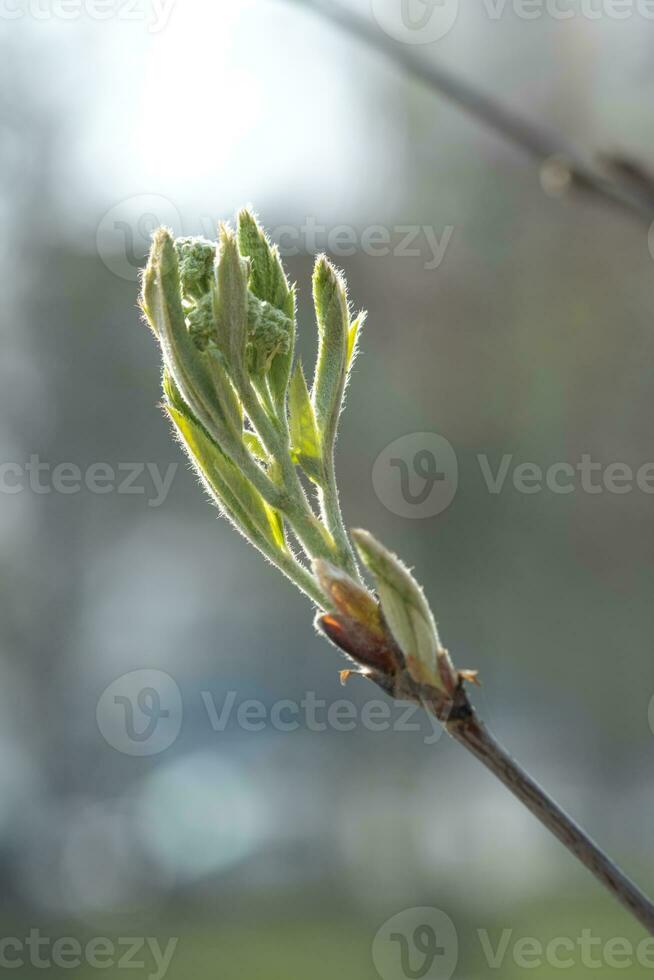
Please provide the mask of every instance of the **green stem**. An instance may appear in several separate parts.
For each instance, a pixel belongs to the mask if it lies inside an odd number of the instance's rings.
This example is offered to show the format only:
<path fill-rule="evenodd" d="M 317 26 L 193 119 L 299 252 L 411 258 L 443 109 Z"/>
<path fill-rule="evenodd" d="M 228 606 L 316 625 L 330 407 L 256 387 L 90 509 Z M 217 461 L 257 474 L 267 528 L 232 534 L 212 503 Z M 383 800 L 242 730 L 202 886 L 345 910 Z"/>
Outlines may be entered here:
<path fill-rule="evenodd" d="M 640 890 L 587 834 L 502 747 L 477 717 L 461 688 L 457 695 L 457 711 L 450 714 L 432 710 L 444 723 L 447 731 L 501 781 L 541 822 L 598 880 L 644 927 L 654 937 L 654 902 Z"/>
<path fill-rule="evenodd" d="M 276 552 L 274 556 L 266 555 L 285 575 L 321 609 L 326 609 L 325 597 L 312 574 L 289 553 L 282 553 Z"/>
<path fill-rule="evenodd" d="M 229 502 L 222 498 L 209 479 L 205 477 L 205 483 L 219 508 L 234 524 L 254 547 L 258 549 L 269 561 L 285 575 L 321 609 L 326 608 L 325 597 L 316 580 L 306 567 L 302 565 L 290 551 L 273 545 L 269 539 L 250 524 L 244 523 L 239 514 L 229 506 Z M 247 472 L 241 461 L 239 465 L 242 471 Z M 260 469 L 254 463 L 256 470 Z"/>
<path fill-rule="evenodd" d="M 242 403 L 251 423 L 269 454 L 280 466 L 284 491 L 277 490 L 277 499 L 270 504 L 282 512 L 309 558 L 321 557 L 332 561 L 336 558 L 335 547 L 311 508 L 290 456 L 288 430 L 286 425 L 280 430 L 267 415 L 248 379 L 241 375 L 235 381 Z M 275 486 L 252 461 L 252 465 L 271 486 Z"/>
<path fill-rule="evenodd" d="M 330 451 L 324 452 L 323 467 L 325 482 L 319 493 L 321 512 L 324 521 L 334 539 L 337 548 L 341 566 L 357 581 L 361 580 L 353 549 L 345 528 L 341 510 L 335 473 L 333 446 Z"/>

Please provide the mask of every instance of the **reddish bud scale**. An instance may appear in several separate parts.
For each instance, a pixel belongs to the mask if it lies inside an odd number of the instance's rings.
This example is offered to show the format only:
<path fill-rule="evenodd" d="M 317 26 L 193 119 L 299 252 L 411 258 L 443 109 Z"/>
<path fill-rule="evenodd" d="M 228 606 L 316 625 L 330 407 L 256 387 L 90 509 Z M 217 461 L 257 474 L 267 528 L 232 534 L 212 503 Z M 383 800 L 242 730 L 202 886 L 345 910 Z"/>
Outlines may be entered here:
<path fill-rule="evenodd" d="M 391 676 L 397 673 L 400 665 L 400 657 L 393 641 L 371 631 L 363 624 L 338 613 L 329 613 L 317 618 L 317 624 L 329 639 L 359 665 Z"/>

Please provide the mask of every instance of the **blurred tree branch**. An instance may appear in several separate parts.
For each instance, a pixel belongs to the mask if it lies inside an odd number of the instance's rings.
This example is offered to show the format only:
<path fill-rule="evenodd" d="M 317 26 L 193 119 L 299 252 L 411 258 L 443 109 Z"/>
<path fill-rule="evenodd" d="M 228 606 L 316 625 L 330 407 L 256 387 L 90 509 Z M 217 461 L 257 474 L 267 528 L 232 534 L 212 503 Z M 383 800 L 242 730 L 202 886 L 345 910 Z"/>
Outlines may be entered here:
<path fill-rule="evenodd" d="M 411 47 L 394 40 L 334 0 L 291 0 L 294 4 L 320 16 L 376 51 L 384 55 L 435 92 L 447 99 L 481 123 L 523 151 L 539 165 L 542 188 L 552 196 L 561 196 L 571 190 L 576 190 L 597 201 L 615 207 L 649 225 L 654 221 L 654 178 L 642 164 L 618 155 L 601 157 L 595 165 L 586 163 L 577 152 L 556 134 L 530 122 L 443 67 L 416 56 Z"/>

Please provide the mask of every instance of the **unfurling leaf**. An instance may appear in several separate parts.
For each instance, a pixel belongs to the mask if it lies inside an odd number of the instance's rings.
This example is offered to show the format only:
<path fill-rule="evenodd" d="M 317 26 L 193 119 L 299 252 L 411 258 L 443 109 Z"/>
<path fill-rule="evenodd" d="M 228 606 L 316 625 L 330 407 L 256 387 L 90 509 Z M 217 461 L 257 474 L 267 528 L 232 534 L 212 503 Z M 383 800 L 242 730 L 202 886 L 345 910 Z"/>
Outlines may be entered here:
<path fill-rule="evenodd" d="M 177 257 L 170 232 L 162 228 L 155 233 L 149 261 L 143 279 L 142 308 L 160 342 L 166 369 L 192 416 L 229 452 L 238 443 L 238 434 L 234 429 L 229 413 L 225 408 L 204 355 L 197 348 L 187 328 L 183 309 Z"/>
<path fill-rule="evenodd" d="M 310 478 L 319 483 L 322 475 L 321 464 L 320 438 L 314 412 L 302 367 L 298 361 L 293 372 L 289 388 L 289 404 L 288 409 L 292 451 L 298 462 Z"/>
<path fill-rule="evenodd" d="M 214 387 L 216 400 L 221 406 L 225 417 L 236 437 L 240 439 L 243 427 L 243 411 L 241 403 L 232 384 L 231 380 L 224 366 L 224 357 L 216 347 L 210 347 L 202 356 L 206 363 Z"/>
<path fill-rule="evenodd" d="M 224 356 L 229 372 L 239 375 L 244 369 L 248 329 L 248 286 L 249 266 L 247 261 L 241 257 L 234 232 L 223 223 L 220 227 L 219 242 L 219 249 L 216 261 L 217 296 L 215 303 L 215 312 L 217 332 L 217 344 Z"/>
<path fill-rule="evenodd" d="M 285 549 L 282 521 L 278 513 L 268 506 L 257 491 L 207 434 L 200 425 L 185 413 L 170 404 L 165 406 L 199 475 L 224 512 L 255 545 L 261 548 L 263 542 L 276 549 Z"/>
<path fill-rule="evenodd" d="M 374 577 L 379 595 L 383 614 L 388 625 L 404 656 L 409 673 L 417 683 L 431 685 L 451 694 L 458 679 L 441 644 L 434 619 L 421 587 L 397 556 L 386 549 L 367 531 L 354 530 L 352 536 L 361 558 Z"/>
<path fill-rule="evenodd" d="M 243 440 L 246 447 L 251 454 L 257 459 L 264 461 L 268 460 L 268 454 L 260 439 L 256 433 L 249 431 L 245 431 L 243 434 Z"/>
<path fill-rule="evenodd" d="M 338 420 L 341 410 L 347 372 L 349 331 L 350 327 L 348 303 L 345 283 L 340 273 L 330 264 L 325 256 L 320 256 L 316 262 L 313 278 L 313 291 L 318 327 L 319 347 L 312 393 L 312 398 L 317 422 L 325 451 L 331 452 L 335 441 Z"/>
<path fill-rule="evenodd" d="M 365 323 L 367 313 L 363 310 L 356 319 L 350 325 L 348 333 L 347 362 L 347 370 L 349 371 L 354 359 L 357 349 L 357 344 L 361 329 Z"/>
<path fill-rule="evenodd" d="M 269 372 L 274 361 L 279 355 L 287 355 L 290 349 L 292 332 L 294 328 L 292 320 L 284 313 L 268 302 L 260 299 L 250 290 L 248 300 L 248 335 L 247 340 L 248 370 L 254 376 L 259 378 Z"/>
<path fill-rule="evenodd" d="M 249 210 L 243 208 L 238 217 L 238 243 L 241 254 L 250 259 L 249 289 L 261 300 L 267 302 L 288 315 L 288 303 L 291 290 L 283 268 L 277 247 L 271 244 L 255 217 Z"/>
<path fill-rule="evenodd" d="M 254 296 L 281 311 L 290 323 L 287 345 L 277 351 L 269 366 L 269 383 L 277 409 L 281 414 L 284 410 L 295 345 L 295 291 L 289 284 L 283 268 L 277 247 L 270 242 L 252 212 L 244 208 L 238 216 L 238 241 L 241 254 L 250 259 L 249 289 Z"/>
<path fill-rule="evenodd" d="M 179 412 L 189 415 L 190 411 L 188 407 L 185 403 L 168 369 L 164 366 L 162 382 L 163 391 L 169 405 Z"/>
<path fill-rule="evenodd" d="M 214 266 L 216 251 L 215 243 L 199 237 L 177 238 L 174 243 L 179 265 L 180 282 L 184 299 L 198 301 L 213 289 Z"/>

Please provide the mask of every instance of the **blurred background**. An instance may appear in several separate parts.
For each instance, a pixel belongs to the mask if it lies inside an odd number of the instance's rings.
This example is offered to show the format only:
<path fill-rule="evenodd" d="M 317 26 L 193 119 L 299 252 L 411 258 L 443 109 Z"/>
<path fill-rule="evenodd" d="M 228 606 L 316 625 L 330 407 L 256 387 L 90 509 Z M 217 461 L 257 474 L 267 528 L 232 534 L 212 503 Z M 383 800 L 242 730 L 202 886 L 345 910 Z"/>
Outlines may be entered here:
<path fill-rule="evenodd" d="M 298 2 L 279 0 L 91 2 L 20 0 L 2 10 L 0 205 L 4 230 L 1 382 L 0 855 L 2 881 L 2 968 L 30 977 L 46 963 L 51 976 L 191 978 L 482 978 L 492 971 L 482 937 L 495 950 L 510 929 L 499 973 L 506 980 L 525 975 L 514 942 L 598 936 L 593 955 L 608 976 L 615 968 L 603 944 L 644 938 L 636 925 L 482 768 L 417 714 L 408 718 L 361 678 L 339 686 L 340 656 L 313 632 L 311 605 L 240 539 L 207 502 L 159 410 L 159 356 L 136 308 L 137 279 L 154 225 L 163 222 L 182 234 L 213 235 L 216 224 L 250 201 L 283 249 L 289 274 L 299 285 L 301 349 L 308 363 L 315 343 L 309 284 L 314 251 L 326 250 L 347 275 L 352 303 L 370 311 L 338 441 L 339 478 L 347 523 L 370 528 L 416 568 L 458 666 L 480 669 L 483 685 L 473 698 L 496 734 L 645 888 L 654 889 L 654 671 L 652 667 L 653 466 L 654 262 L 645 221 L 582 196 L 547 197 L 533 161 L 394 65 Z M 612 5 L 571 3 L 572 17 L 525 17 L 514 3 L 451 6 L 448 30 L 403 52 L 448 69 L 584 153 L 625 151 L 649 165 L 654 160 L 652 22 L 638 3 L 617 18 Z M 592 457 L 594 493 L 568 473 L 569 492 L 524 486 L 514 467 L 577 462 Z M 435 929 L 448 955 L 401 962 L 388 922 L 411 943 L 424 907 L 454 929 Z M 450 501 L 414 505 L 425 485 L 416 454 L 434 448 Z M 371 33 L 391 35 L 398 0 L 351 1 Z M 646 976 L 654 964 L 642 953 L 627 964 L 629 977 Z M 575 977 L 598 969 L 578 950 L 572 955 Z M 410 483 L 403 491 L 390 456 L 404 458 Z M 557 976 L 562 968 L 544 960 L 530 975 Z M 614 463 L 626 464 L 635 476 L 616 485 Z M 494 494 L 487 482 L 504 471 Z"/>

